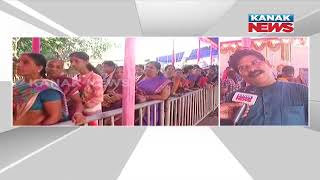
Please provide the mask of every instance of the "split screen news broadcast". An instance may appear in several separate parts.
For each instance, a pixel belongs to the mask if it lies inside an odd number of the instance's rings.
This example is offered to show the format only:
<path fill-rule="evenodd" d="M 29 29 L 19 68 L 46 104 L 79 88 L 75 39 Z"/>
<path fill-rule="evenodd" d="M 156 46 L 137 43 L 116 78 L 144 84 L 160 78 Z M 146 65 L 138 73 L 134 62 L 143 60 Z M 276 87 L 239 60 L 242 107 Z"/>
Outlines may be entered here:
<path fill-rule="evenodd" d="M 218 118 L 219 66 L 219 37 L 140 37 L 134 38 L 118 37 L 76 38 L 59 37 L 55 38 L 13 38 L 14 51 L 13 64 L 14 69 L 13 104 L 13 126 L 76 126 L 80 125 L 97 126 L 126 126 L 130 125 L 139 126 L 216 126 L 220 123 Z"/>
<path fill-rule="evenodd" d="M 309 42 L 307 37 L 135 37 L 81 37 L 77 38 L 61 37 L 46 37 L 38 38 L 14 37 L 12 43 L 13 53 L 13 126 L 176 126 L 271 126 L 275 125 L 282 126 L 292 125 L 299 126 L 308 126 L 308 98 Z"/>
<path fill-rule="evenodd" d="M 17 0 L 0 0 L 0 93 L 0 115 L 0 180 L 96 180 L 100 179 L 113 180 L 268 180 L 319 180 L 320 144 L 320 86 L 318 82 L 320 62 L 320 0 L 137 0 L 105 1 L 101 0 L 83 1 L 79 0 L 47 1 Z"/>

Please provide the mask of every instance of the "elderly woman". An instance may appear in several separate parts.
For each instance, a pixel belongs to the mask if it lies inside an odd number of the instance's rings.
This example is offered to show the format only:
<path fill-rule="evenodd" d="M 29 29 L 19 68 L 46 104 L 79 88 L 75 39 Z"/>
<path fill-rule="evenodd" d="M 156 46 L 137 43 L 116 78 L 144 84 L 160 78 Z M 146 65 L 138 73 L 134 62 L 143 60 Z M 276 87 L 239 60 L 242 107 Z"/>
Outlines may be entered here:
<path fill-rule="evenodd" d="M 103 111 L 106 111 L 114 109 L 119 108 L 122 106 L 122 82 L 123 72 L 123 68 L 124 67 L 120 66 L 116 68 L 115 71 L 113 78 L 110 83 L 110 84 L 107 88 L 104 93 L 104 100 L 102 104 L 103 106 Z"/>
<path fill-rule="evenodd" d="M 55 124 L 62 120 L 66 120 L 68 113 L 65 97 L 63 93 L 60 89 L 58 85 L 54 82 L 45 78 L 46 59 L 43 55 L 34 53 L 26 53 L 21 55 L 17 64 L 17 74 L 23 77 L 23 79 L 16 82 L 13 88 L 13 124 L 17 126 L 24 125 L 50 125 Z"/>
<path fill-rule="evenodd" d="M 73 121 L 76 124 L 80 124 L 85 121 L 85 117 L 83 114 L 83 106 L 79 91 L 80 86 L 79 82 L 74 79 L 70 77 L 68 77 L 63 73 L 64 69 L 64 62 L 63 60 L 55 59 L 51 59 L 47 64 L 46 70 L 48 79 L 49 79 L 57 83 L 61 90 L 64 94 L 66 98 L 69 114 L 69 119 Z"/>

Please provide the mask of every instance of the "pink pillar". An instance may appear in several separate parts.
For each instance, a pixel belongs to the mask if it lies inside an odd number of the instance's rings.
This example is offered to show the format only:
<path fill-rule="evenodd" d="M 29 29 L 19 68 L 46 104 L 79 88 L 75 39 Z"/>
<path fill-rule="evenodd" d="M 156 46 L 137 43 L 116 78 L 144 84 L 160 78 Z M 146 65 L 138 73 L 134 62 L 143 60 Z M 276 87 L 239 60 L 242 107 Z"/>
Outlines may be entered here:
<path fill-rule="evenodd" d="M 123 106 L 123 114 L 122 116 L 123 120 L 122 124 L 128 126 L 134 126 L 134 116 L 135 96 L 135 38 L 126 38 L 125 43 L 125 49 L 124 64 L 123 85 L 123 92 L 122 90 L 123 96 L 122 102 Z"/>
<path fill-rule="evenodd" d="M 242 42 L 243 48 L 248 49 L 252 48 L 251 47 L 251 38 L 242 38 Z"/>
<path fill-rule="evenodd" d="M 198 43 L 198 47 L 197 56 L 197 65 L 200 61 L 200 49 L 201 43 L 200 45 L 201 41 L 199 37 Z"/>
<path fill-rule="evenodd" d="M 175 57 L 174 44 L 174 39 L 173 41 L 172 54 L 172 64 L 174 67 L 175 61 L 176 58 Z"/>
<path fill-rule="evenodd" d="M 214 64 L 213 63 L 213 51 L 212 53 L 213 49 L 212 45 L 210 45 L 210 65 Z"/>
<path fill-rule="evenodd" d="M 36 37 L 32 38 L 32 52 L 35 53 L 40 53 L 41 49 L 41 41 L 39 37 Z"/>

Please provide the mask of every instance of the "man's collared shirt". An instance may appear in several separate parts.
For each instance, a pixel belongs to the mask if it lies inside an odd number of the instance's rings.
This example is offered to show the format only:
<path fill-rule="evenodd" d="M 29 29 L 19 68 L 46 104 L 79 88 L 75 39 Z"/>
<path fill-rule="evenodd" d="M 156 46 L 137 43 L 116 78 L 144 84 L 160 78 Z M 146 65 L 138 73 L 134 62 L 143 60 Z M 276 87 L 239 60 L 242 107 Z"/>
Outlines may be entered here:
<path fill-rule="evenodd" d="M 237 125 L 308 125 L 308 88 L 305 86 L 300 84 L 294 83 L 283 82 L 277 81 L 277 82 L 269 86 L 261 88 L 249 86 L 238 91 L 245 92 L 254 94 L 259 95 L 254 105 L 250 107 L 250 109 L 247 117 L 240 119 L 237 123 Z M 227 102 L 228 101 L 230 102 L 234 94 L 233 92 L 228 98 Z"/>

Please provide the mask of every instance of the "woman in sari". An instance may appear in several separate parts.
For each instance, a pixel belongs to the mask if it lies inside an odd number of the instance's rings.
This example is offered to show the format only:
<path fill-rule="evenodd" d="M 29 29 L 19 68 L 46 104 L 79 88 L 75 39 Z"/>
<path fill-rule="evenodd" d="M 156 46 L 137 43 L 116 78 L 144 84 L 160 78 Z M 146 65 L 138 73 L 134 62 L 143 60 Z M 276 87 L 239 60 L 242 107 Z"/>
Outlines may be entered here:
<path fill-rule="evenodd" d="M 103 111 L 106 111 L 116 109 L 121 107 L 122 105 L 122 84 L 123 68 L 124 67 L 120 66 L 115 69 L 115 73 L 112 80 L 107 88 L 104 93 L 104 100 L 102 104 L 103 104 Z"/>
<path fill-rule="evenodd" d="M 113 77 L 113 78 L 104 93 L 104 100 L 102 104 L 103 111 L 108 111 L 123 107 L 122 106 L 122 86 L 123 70 L 123 66 L 118 66 L 120 67 L 116 67 Z M 114 120 L 115 125 L 122 125 L 122 118 L 121 120 L 122 115 L 117 115 Z"/>
<path fill-rule="evenodd" d="M 198 82 L 201 75 L 201 68 L 197 65 L 187 65 L 183 67 L 183 71 L 186 78 L 189 82 L 189 88 L 192 90 L 200 88 L 198 86 Z"/>
<path fill-rule="evenodd" d="M 165 68 L 165 77 L 169 78 L 168 79 L 172 81 L 171 94 L 172 95 L 176 95 L 179 88 L 181 82 L 181 78 L 180 77 L 176 75 L 176 71 L 174 65 L 167 65 Z"/>
<path fill-rule="evenodd" d="M 184 76 L 183 70 L 179 69 L 176 69 L 176 77 L 179 78 L 180 81 L 179 82 L 178 87 L 175 94 L 181 94 L 183 93 L 193 91 L 189 88 L 191 81 L 187 80 L 185 74 Z"/>
<path fill-rule="evenodd" d="M 199 79 L 197 83 L 197 85 L 200 89 L 201 88 L 207 87 L 208 83 L 208 78 L 205 71 L 203 70 L 201 70 L 201 74 Z"/>
<path fill-rule="evenodd" d="M 136 98 L 140 100 L 140 101 L 161 100 L 166 100 L 170 95 L 170 85 L 171 81 L 164 76 L 160 71 L 161 67 L 161 64 L 155 61 L 152 61 L 148 63 L 147 62 L 144 76 L 140 78 L 137 82 L 137 91 Z M 160 125 L 160 106 L 157 106 L 157 117 L 154 117 L 154 108 L 155 107 L 151 106 L 150 119 L 150 124 L 153 125 Z M 146 125 L 148 124 L 146 113 L 143 119 L 143 124 Z"/>
<path fill-rule="evenodd" d="M 46 59 L 43 55 L 34 53 L 26 53 L 21 55 L 17 64 L 17 74 L 23 77 L 23 79 L 16 82 L 13 87 L 13 124 L 17 126 L 24 125 L 52 125 L 58 123 L 58 122 L 67 118 L 68 112 L 64 95 L 57 84 L 54 82 L 45 78 Z"/>
<path fill-rule="evenodd" d="M 103 101 L 103 81 L 99 73 L 89 62 L 89 56 L 84 52 L 75 52 L 69 55 L 72 67 L 80 73 L 80 74 L 76 76 L 76 77 L 80 84 L 80 95 L 82 99 L 82 102 L 84 106 L 83 114 L 86 116 L 90 116 L 102 112 L 101 104 Z M 94 126 L 98 125 L 98 121 L 99 119 L 88 122 L 90 123 L 87 125 Z"/>
<path fill-rule="evenodd" d="M 85 121 L 85 117 L 83 114 L 83 106 L 79 91 L 80 85 L 78 81 L 70 77 L 67 77 L 64 73 L 64 61 L 59 59 L 53 59 L 48 61 L 46 69 L 47 77 L 49 79 L 57 83 L 61 90 L 64 94 L 66 98 L 67 105 L 69 114 L 69 119 L 73 121 L 77 126 L 77 124 L 81 124 Z"/>

